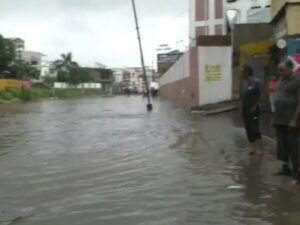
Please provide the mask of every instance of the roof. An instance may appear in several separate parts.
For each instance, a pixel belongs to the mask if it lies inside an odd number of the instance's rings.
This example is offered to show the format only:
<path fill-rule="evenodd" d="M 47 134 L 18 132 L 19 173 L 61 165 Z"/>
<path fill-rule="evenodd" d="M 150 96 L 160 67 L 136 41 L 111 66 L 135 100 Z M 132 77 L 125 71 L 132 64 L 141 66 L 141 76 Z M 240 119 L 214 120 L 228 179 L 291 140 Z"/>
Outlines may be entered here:
<path fill-rule="evenodd" d="M 23 56 L 29 56 L 42 57 L 47 55 L 44 55 L 44 54 L 40 52 L 30 51 L 23 51 L 22 55 L 23 53 Z"/>
<path fill-rule="evenodd" d="M 107 68 L 107 66 L 99 62 L 96 62 L 95 65 L 97 68 Z"/>
<path fill-rule="evenodd" d="M 15 41 L 20 41 L 24 42 L 24 40 L 18 37 L 13 37 L 8 39 Z"/>

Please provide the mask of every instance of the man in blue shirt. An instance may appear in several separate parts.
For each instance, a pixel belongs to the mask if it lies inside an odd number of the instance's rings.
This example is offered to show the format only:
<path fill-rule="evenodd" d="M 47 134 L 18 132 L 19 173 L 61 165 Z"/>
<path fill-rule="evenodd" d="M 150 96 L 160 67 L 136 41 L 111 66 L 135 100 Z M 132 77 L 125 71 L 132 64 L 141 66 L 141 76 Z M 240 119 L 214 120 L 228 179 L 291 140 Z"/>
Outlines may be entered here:
<path fill-rule="evenodd" d="M 260 128 L 260 103 L 261 91 L 260 84 L 259 80 L 254 77 L 254 73 L 252 67 L 248 66 L 244 66 L 242 75 L 244 80 L 246 81 L 246 84 L 242 94 L 242 105 L 241 109 L 245 127 L 248 139 L 251 144 L 252 148 L 250 154 L 262 155 L 262 144 Z"/>

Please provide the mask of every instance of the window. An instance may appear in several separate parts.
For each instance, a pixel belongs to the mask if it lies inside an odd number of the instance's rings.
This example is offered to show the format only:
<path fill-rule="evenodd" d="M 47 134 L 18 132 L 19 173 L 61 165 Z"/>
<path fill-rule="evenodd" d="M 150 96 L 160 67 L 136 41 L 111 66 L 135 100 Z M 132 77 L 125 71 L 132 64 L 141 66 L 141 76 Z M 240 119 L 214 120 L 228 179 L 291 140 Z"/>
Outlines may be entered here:
<path fill-rule="evenodd" d="M 196 37 L 200 36 L 209 35 L 208 29 L 209 30 L 207 26 L 200 26 L 202 27 L 197 27 L 196 30 Z"/>
<path fill-rule="evenodd" d="M 216 25 L 215 28 L 215 35 L 223 35 L 223 26 L 221 25 Z"/>
<path fill-rule="evenodd" d="M 33 66 L 37 66 L 38 65 L 38 61 L 31 61 L 31 65 Z"/>
<path fill-rule="evenodd" d="M 215 0 L 215 18 L 218 19 L 222 19 L 223 17 L 223 0 Z"/>
<path fill-rule="evenodd" d="M 209 0 L 195 0 L 196 2 L 195 7 L 196 21 L 203 21 L 209 19 Z"/>

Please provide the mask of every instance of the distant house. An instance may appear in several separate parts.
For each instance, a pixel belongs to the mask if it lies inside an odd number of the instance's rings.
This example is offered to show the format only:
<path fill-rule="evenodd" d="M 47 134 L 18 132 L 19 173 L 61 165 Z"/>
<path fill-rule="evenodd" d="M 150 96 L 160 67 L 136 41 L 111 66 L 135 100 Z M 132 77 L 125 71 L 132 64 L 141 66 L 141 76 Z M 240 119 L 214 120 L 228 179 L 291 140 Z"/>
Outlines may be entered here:
<path fill-rule="evenodd" d="M 43 80 L 46 76 L 55 77 L 57 73 L 53 73 L 51 70 L 52 61 L 47 60 L 46 54 L 45 56 L 43 53 L 32 51 L 23 51 L 22 54 L 22 60 L 27 63 L 33 68 L 37 69 L 39 71 L 40 75 L 40 80 Z"/>
<path fill-rule="evenodd" d="M 42 64 L 42 59 L 45 55 L 39 52 L 29 51 L 23 51 L 22 54 L 22 60 L 26 62 L 31 66 L 35 68 L 40 69 L 40 68 Z"/>

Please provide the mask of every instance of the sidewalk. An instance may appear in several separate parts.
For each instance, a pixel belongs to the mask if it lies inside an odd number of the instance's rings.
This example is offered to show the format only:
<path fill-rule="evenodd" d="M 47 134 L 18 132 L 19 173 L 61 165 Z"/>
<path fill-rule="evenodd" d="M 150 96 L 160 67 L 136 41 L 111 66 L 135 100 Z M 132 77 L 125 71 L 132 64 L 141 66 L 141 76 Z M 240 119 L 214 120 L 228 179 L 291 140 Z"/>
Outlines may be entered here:
<path fill-rule="evenodd" d="M 238 109 L 239 107 L 239 101 L 237 100 L 231 100 L 233 101 L 229 101 L 213 104 L 209 104 L 204 106 L 198 107 L 193 108 L 191 111 L 192 114 L 212 115 L 213 115 L 221 113 L 233 111 Z"/>
<path fill-rule="evenodd" d="M 192 108 L 191 113 L 194 114 L 213 115 L 222 113 L 227 112 L 238 110 L 240 107 L 240 100 L 232 100 L 230 101 L 222 102 L 220 103 L 210 104 L 198 107 L 196 107 Z M 262 112 L 267 114 L 271 114 L 269 112 L 269 106 L 267 105 L 261 105 Z"/>

